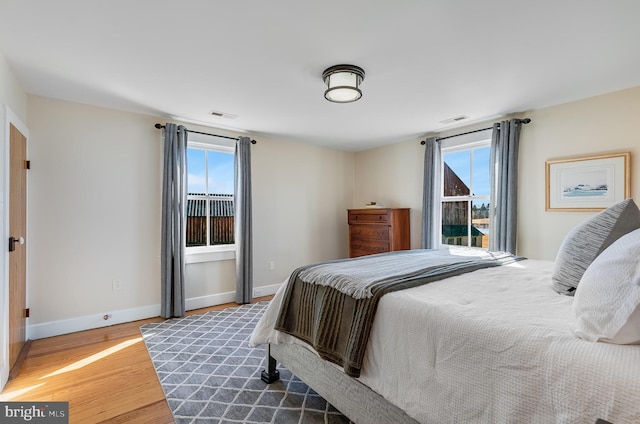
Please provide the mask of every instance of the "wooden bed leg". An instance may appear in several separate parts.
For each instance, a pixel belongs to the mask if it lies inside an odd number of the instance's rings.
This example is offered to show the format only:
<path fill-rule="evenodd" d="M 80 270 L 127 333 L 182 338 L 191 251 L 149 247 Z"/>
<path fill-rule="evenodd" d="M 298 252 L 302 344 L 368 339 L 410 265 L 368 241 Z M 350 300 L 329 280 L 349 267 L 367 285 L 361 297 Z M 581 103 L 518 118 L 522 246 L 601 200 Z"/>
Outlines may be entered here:
<path fill-rule="evenodd" d="M 265 368 L 261 374 L 261 380 L 268 384 L 270 384 L 280 379 L 279 371 L 276 368 L 276 361 L 270 354 L 270 345 L 268 344 L 265 350 Z"/>

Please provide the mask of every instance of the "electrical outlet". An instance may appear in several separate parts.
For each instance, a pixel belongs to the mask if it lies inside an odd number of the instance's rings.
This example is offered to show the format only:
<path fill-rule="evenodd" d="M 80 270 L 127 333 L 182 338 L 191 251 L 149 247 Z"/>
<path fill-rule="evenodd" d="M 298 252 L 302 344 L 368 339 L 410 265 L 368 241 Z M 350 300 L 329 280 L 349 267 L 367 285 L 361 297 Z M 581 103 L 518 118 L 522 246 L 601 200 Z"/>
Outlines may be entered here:
<path fill-rule="evenodd" d="M 275 270 L 275 263 L 274 261 L 270 261 L 269 266 L 269 270 L 271 271 Z"/>
<path fill-rule="evenodd" d="M 116 279 L 112 280 L 112 289 L 113 291 L 117 291 L 121 290 L 121 281 L 119 280 L 114 280 Z"/>

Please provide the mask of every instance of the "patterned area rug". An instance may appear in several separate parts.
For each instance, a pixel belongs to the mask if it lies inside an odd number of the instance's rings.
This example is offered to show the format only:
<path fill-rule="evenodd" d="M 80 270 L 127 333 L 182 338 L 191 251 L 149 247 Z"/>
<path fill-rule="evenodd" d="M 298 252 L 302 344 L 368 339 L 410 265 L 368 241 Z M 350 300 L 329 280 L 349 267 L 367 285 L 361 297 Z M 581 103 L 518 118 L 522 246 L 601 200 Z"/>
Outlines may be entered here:
<path fill-rule="evenodd" d="M 190 423 L 275 423 L 279 424 L 300 423 L 349 423 L 348 419 L 289 371 L 279 365 L 280 381 L 267 385 L 260 378 L 260 373 L 264 368 L 264 347 L 253 349 L 248 346 L 250 334 L 269 303 L 261 302 L 229 309 L 144 325 L 140 329 L 175 420 L 177 424 Z"/>

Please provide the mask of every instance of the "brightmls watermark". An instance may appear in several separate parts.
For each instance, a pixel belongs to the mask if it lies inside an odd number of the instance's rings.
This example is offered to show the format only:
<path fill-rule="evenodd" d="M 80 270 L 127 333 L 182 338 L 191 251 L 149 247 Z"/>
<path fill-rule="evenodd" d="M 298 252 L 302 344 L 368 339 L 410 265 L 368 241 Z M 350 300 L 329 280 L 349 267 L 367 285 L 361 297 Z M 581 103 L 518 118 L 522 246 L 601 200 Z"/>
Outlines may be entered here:
<path fill-rule="evenodd" d="M 0 402 L 0 423 L 4 424 L 23 423 L 48 424 L 69 424 L 69 402 Z"/>

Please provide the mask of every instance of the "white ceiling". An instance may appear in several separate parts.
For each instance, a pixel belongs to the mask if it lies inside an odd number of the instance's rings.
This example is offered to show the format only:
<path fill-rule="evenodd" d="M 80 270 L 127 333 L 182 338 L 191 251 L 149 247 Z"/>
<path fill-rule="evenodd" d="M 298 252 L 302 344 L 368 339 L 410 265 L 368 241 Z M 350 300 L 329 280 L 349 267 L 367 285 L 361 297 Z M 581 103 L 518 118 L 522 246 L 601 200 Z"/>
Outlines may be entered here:
<path fill-rule="evenodd" d="M 0 49 L 26 91 L 36 95 L 183 120 L 250 133 L 255 138 L 265 135 L 348 150 L 360 150 L 423 136 L 452 126 L 440 122 L 463 114 L 470 123 L 640 85 L 640 0 L 327 0 L 181 0 L 0 0 Z M 362 100 L 349 104 L 333 104 L 324 99 L 323 69 L 344 62 L 365 68 Z M 236 120 L 210 116 L 212 110 L 238 115 Z"/>

